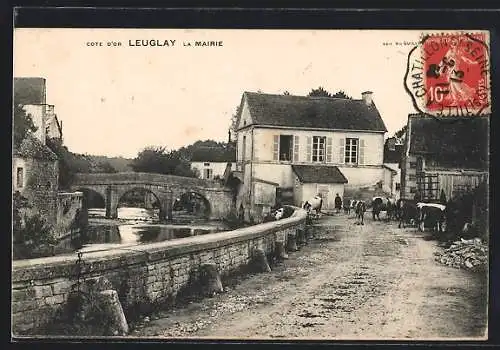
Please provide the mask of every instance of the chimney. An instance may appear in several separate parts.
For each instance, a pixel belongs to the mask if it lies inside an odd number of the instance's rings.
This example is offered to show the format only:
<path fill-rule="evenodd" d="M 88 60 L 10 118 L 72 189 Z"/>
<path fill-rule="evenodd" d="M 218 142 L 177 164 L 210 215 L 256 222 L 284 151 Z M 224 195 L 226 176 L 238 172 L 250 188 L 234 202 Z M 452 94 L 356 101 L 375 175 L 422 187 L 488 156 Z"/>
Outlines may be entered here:
<path fill-rule="evenodd" d="M 368 91 L 364 91 L 366 92 L 362 92 L 361 95 L 363 100 L 368 106 L 372 105 L 373 101 L 372 97 L 373 93 L 374 92 Z"/>

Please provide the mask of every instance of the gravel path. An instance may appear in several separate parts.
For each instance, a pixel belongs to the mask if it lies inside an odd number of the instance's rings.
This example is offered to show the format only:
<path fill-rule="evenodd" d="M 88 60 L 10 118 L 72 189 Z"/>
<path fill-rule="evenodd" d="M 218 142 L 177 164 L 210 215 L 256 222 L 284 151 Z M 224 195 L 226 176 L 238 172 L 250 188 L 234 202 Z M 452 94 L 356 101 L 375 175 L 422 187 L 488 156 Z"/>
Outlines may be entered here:
<path fill-rule="evenodd" d="M 447 267 L 434 261 L 433 252 L 442 248 L 414 229 L 398 229 L 396 223 L 374 222 L 369 217 L 363 226 L 355 225 L 354 219 L 342 214 L 334 217 L 326 216 L 315 223 L 316 238 L 298 252 L 290 254 L 289 260 L 272 267 L 272 273 L 244 276 L 229 285 L 226 292 L 213 298 L 190 302 L 173 310 L 156 312 L 147 323 L 137 324 L 131 335 L 140 337 L 183 338 L 189 337 L 282 339 L 287 338 L 368 340 L 373 339 L 425 340 L 452 339 L 485 339 L 486 326 L 487 276 Z"/>

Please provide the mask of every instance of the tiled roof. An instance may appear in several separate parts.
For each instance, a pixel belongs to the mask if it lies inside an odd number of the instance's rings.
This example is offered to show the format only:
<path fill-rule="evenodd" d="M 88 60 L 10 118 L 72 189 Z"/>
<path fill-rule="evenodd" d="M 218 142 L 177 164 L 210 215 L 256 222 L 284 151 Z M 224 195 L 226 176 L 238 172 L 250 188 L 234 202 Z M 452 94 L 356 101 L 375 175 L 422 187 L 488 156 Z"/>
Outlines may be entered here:
<path fill-rule="evenodd" d="M 29 104 L 46 104 L 46 81 L 44 78 L 36 77 L 24 77 L 22 78 L 14 78 L 14 101 L 16 104 L 20 104 L 24 105 Z"/>
<path fill-rule="evenodd" d="M 215 148 L 217 149 L 211 148 L 199 148 L 194 151 L 191 158 L 191 161 L 196 162 L 236 162 L 236 151 L 235 147 L 227 147 L 223 149 Z"/>
<path fill-rule="evenodd" d="M 369 106 L 362 100 L 354 100 L 341 98 L 319 97 L 311 97 L 287 95 L 278 95 L 249 92 L 244 92 L 248 105 L 254 123 L 262 125 L 296 127 L 354 130 L 378 131 L 383 132 L 387 131 L 386 127 L 375 105 L 373 104 Z"/>
<path fill-rule="evenodd" d="M 489 117 L 451 117 L 439 118 L 427 116 L 414 115 L 410 115 L 409 119 L 410 127 L 410 148 L 409 152 L 412 154 L 423 154 L 427 155 L 433 159 L 450 166 L 456 166 L 462 168 L 478 168 L 482 169 L 487 168 L 489 153 L 488 147 L 489 131 Z"/>
<path fill-rule="evenodd" d="M 20 147 L 13 147 L 13 155 L 25 158 L 37 159 L 46 160 L 52 160 L 54 161 L 58 159 L 57 155 L 48 147 L 42 143 L 36 138 L 32 135 L 28 134 L 21 143 Z"/>
<path fill-rule="evenodd" d="M 299 179 L 303 183 L 347 183 L 348 181 L 346 177 L 342 173 L 336 166 L 323 166 L 301 165 L 292 165 L 293 170 Z"/>
<path fill-rule="evenodd" d="M 384 147 L 383 161 L 385 163 L 398 163 L 402 160 L 401 159 L 404 149 L 403 145 L 396 145 L 394 150 L 393 150 L 388 149 L 388 147 Z"/>

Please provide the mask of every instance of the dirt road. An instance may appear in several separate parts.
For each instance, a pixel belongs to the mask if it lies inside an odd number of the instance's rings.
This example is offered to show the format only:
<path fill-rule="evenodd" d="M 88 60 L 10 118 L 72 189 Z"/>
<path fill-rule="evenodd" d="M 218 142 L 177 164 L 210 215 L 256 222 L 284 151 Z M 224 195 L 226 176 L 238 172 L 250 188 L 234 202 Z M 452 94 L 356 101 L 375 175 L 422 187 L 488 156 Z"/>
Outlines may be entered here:
<path fill-rule="evenodd" d="M 149 322 L 137 325 L 131 335 L 142 337 L 276 338 L 344 339 L 354 340 L 381 339 L 421 340 L 452 339 L 484 339 L 486 330 L 487 276 L 443 266 L 434 261 L 433 253 L 442 248 L 414 229 L 398 229 L 396 223 L 374 222 L 368 217 L 364 226 L 355 225 L 354 219 L 341 214 L 334 217 L 326 216 L 315 223 L 316 238 L 284 262 L 274 266 L 271 273 L 245 276 L 227 286 L 226 292 L 213 298 L 190 302 L 173 310 L 159 312 L 151 317 Z"/>

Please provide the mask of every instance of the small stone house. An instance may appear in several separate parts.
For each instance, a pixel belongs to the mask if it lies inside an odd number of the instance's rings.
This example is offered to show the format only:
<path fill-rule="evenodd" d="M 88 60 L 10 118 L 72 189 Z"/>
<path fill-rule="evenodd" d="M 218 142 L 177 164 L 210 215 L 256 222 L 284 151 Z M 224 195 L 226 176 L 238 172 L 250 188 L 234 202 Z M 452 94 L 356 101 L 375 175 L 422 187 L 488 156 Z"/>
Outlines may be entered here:
<path fill-rule="evenodd" d="M 13 151 L 12 170 L 12 187 L 13 193 L 17 191 L 29 200 L 27 201 L 31 206 L 30 213 L 39 213 L 51 224 L 56 225 L 58 186 L 58 158 L 51 150 L 33 135 L 28 134 L 22 142 L 19 147 L 14 147 Z"/>
<path fill-rule="evenodd" d="M 255 186 L 262 187 L 261 183 L 266 182 L 268 191 L 276 191 L 276 198 L 282 204 L 300 205 L 314 192 L 322 194 L 326 199 L 326 209 L 330 209 L 331 198 L 344 190 L 370 186 L 384 182 L 385 174 L 388 170 L 383 166 L 384 135 L 387 130 L 370 92 L 363 93 L 361 99 L 332 98 L 328 97 L 313 97 L 244 92 L 241 100 L 237 131 L 237 168 L 233 175 L 241 181 L 236 200 L 236 209 L 244 211 L 245 220 L 263 215 L 273 203 L 259 204 L 255 203 Z M 316 171 L 318 176 L 309 176 Z M 270 184 L 276 184 L 274 189 Z M 266 198 L 272 199 L 271 195 Z"/>
<path fill-rule="evenodd" d="M 222 151 L 215 152 L 211 149 L 206 149 L 200 148 L 193 152 L 190 163 L 192 168 L 198 170 L 202 179 L 208 179 L 212 180 L 217 177 L 223 178 L 228 163 L 231 163 L 231 170 L 236 170 L 236 148 L 230 144 L 227 148 Z"/>
<path fill-rule="evenodd" d="M 292 169 L 294 173 L 294 190 L 295 202 L 298 203 L 312 198 L 319 193 L 323 200 L 322 208 L 331 209 L 335 207 L 334 201 L 337 194 L 342 198 L 344 197 L 344 185 L 349 182 L 337 167 L 317 166 L 292 165 Z"/>
<path fill-rule="evenodd" d="M 417 114 L 409 114 L 405 146 L 401 169 L 401 197 L 406 198 L 416 198 L 434 201 L 439 200 L 443 195 L 447 201 L 461 192 L 474 189 L 482 182 L 487 181 L 488 175 L 489 152 L 488 148 L 489 130 L 489 117 L 469 117 L 439 118 Z"/>

